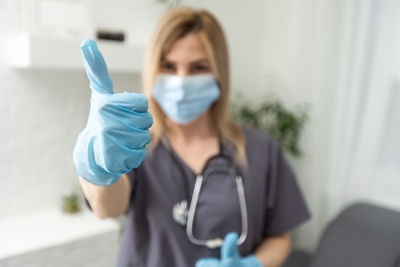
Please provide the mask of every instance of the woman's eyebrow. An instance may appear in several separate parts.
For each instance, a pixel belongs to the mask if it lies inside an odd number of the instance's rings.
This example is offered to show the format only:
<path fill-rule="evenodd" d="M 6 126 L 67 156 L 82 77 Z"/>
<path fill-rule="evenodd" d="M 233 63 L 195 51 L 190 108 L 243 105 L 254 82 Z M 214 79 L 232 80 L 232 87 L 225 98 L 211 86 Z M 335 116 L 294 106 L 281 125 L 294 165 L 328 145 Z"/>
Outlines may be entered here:
<path fill-rule="evenodd" d="M 162 59 L 162 63 L 165 63 L 176 64 L 176 62 L 166 59 Z"/>
<path fill-rule="evenodd" d="M 207 59 L 199 59 L 197 60 L 191 61 L 190 64 L 203 63 L 209 63 L 209 60 Z"/>
<path fill-rule="evenodd" d="M 197 59 L 193 61 L 189 62 L 189 64 L 204 63 L 209 63 L 209 60 L 207 58 L 203 58 L 201 59 Z M 165 58 L 166 59 L 162 59 L 162 63 L 178 64 L 176 62 Z"/>

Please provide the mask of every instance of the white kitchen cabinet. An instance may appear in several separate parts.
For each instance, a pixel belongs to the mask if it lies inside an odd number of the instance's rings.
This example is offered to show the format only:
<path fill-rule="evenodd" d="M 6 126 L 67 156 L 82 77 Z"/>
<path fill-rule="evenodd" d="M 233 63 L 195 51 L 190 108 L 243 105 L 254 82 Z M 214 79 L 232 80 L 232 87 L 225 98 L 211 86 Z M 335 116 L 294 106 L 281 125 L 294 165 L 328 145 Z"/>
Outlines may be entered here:
<path fill-rule="evenodd" d="M 80 45 L 83 40 L 78 40 L 66 38 L 42 36 L 21 33 L 17 34 L 12 34 L 8 36 L 6 51 L 6 57 L 8 65 L 13 68 L 22 69 L 47 69 L 70 70 L 84 70 L 84 65 L 80 50 Z M 143 46 L 122 43 L 115 41 L 109 41 L 101 40 L 97 41 L 98 46 L 104 57 L 107 63 L 108 68 L 110 72 L 118 72 L 137 73 L 141 71 L 143 51 Z"/>

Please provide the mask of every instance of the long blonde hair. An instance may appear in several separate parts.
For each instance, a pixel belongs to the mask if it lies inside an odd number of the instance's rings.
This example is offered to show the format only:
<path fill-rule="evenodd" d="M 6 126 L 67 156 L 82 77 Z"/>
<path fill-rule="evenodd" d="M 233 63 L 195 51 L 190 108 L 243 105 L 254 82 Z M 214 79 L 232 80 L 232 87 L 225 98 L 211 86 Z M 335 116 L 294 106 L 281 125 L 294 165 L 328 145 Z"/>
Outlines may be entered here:
<path fill-rule="evenodd" d="M 189 33 L 197 33 L 205 46 L 213 70 L 220 89 L 220 97 L 210 108 L 211 122 L 217 133 L 224 143 L 229 143 L 233 144 L 235 152 L 235 161 L 244 167 L 246 164 L 246 144 L 244 136 L 238 126 L 233 123 L 229 110 L 230 83 L 229 62 L 228 48 L 223 30 L 219 23 L 213 15 L 205 10 L 198 10 L 187 7 L 183 7 L 173 9 L 164 14 L 159 21 L 155 29 L 145 52 L 142 79 L 144 93 L 149 100 L 149 110 L 154 119 L 154 123 L 151 129 L 152 139 L 152 146 L 156 146 L 160 141 L 166 130 L 166 126 L 165 122 L 166 116 L 151 94 L 154 82 L 159 72 L 161 61 L 176 40 L 183 37 Z"/>

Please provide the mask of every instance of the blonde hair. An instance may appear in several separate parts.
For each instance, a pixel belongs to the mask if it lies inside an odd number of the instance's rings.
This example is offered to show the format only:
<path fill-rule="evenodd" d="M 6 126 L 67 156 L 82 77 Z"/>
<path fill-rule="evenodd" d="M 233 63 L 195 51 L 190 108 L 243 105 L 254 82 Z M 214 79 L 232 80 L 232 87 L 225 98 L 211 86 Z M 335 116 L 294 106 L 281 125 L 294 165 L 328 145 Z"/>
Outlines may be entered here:
<path fill-rule="evenodd" d="M 154 119 L 154 123 L 151 129 L 152 139 L 152 146 L 156 146 L 160 141 L 166 130 L 166 126 L 165 122 L 166 116 L 151 94 L 154 82 L 159 72 L 161 60 L 170 49 L 174 42 L 179 39 L 190 33 L 197 33 L 205 46 L 212 68 L 220 89 L 220 97 L 210 108 L 211 122 L 222 142 L 233 144 L 235 152 L 235 161 L 244 167 L 246 164 L 246 143 L 243 134 L 238 126 L 232 121 L 229 109 L 230 85 L 229 60 L 228 49 L 224 33 L 219 23 L 213 15 L 205 10 L 198 10 L 186 7 L 171 9 L 161 17 L 155 29 L 145 52 L 142 79 L 144 93 L 149 100 L 149 110 Z"/>

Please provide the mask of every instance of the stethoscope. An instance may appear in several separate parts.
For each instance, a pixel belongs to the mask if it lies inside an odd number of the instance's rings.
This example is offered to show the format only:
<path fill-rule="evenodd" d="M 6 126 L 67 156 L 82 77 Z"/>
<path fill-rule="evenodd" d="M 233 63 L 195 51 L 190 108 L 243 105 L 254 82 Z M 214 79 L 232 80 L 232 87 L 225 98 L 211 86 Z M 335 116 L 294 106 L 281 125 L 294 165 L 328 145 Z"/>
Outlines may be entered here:
<path fill-rule="evenodd" d="M 174 205 L 172 209 L 172 217 L 177 223 L 186 227 L 186 233 L 189 239 L 193 244 L 206 246 L 211 249 L 223 246 L 223 239 L 217 237 L 206 240 L 202 240 L 195 237 L 193 233 L 193 227 L 195 215 L 201 189 L 203 185 L 211 174 L 219 173 L 228 174 L 235 179 L 238 196 L 241 215 L 242 230 L 237 244 L 240 245 L 246 240 L 248 232 L 248 227 L 247 210 L 242 176 L 240 170 L 237 165 L 233 163 L 232 159 L 226 155 L 222 153 L 222 145 L 220 141 L 219 153 L 208 159 L 201 172 L 196 177 L 193 193 L 189 204 L 188 202 L 189 196 L 188 183 L 185 177 L 185 173 L 181 163 L 167 143 L 165 146 L 175 163 L 179 168 L 184 181 L 186 192 L 185 198 Z M 228 161 L 229 165 L 234 167 L 218 166 L 208 167 L 209 163 L 218 158 Z"/>

